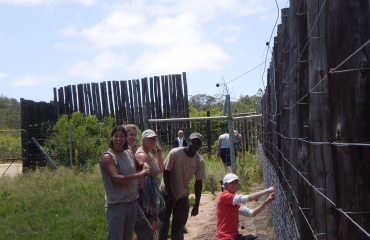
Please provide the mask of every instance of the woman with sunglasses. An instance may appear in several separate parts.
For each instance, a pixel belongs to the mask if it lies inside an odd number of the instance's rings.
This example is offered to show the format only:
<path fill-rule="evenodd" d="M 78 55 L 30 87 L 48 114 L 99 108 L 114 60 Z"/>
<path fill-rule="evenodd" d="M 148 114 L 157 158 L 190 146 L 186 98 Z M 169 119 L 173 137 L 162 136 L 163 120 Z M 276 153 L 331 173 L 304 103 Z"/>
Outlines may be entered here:
<path fill-rule="evenodd" d="M 147 128 L 142 134 L 141 143 L 142 145 L 136 150 L 135 158 L 140 162 L 149 164 L 151 170 L 150 174 L 140 181 L 139 188 L 139 203 L 146 216 L 152 227 L 153 233 L 157 230 L 158 224 L 158 212 L 160 211 L 161 205 L 160 207 L 161 199 L 159 193 L 158 185 L 159 185 L 158 175 L 164 171 L 164 167 L 162 155 L 162 149 L 160 145 L 156 143 L 157 135 L 153 130 Z M 157 158 L 150 152 L 154 149 L 156 149 L 156 154 Z"/>

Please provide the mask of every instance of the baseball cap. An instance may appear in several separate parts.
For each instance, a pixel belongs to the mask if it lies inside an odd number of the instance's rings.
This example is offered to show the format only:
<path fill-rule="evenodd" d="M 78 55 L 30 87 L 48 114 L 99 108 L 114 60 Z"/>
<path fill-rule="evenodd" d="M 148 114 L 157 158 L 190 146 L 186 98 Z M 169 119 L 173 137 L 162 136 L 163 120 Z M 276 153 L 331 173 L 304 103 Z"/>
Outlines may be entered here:
<path fill-rule="evenodd" d="M 149 129 L 145 130 L 142 134 L 142 139 L 147 138 L 156 137 L 157 135 L 153 130 Z"/>
<path fill-rule="evenodd" d="M 228 183 L 229 183 L 235 180 L 239 180 L 238 176 L 232 173 L 228 173 L 230 174 L 226 174 L 223 179 L 223 184 Z"/>
<path fill-rule="evenodd" d="M 195 139 L 199 139 L 202 143 L 202 138 L 203 138 L 201 134 L 199 133 L 195 133 L 197 132 L 190 134 L 189 138 L 190 140 Z"/>

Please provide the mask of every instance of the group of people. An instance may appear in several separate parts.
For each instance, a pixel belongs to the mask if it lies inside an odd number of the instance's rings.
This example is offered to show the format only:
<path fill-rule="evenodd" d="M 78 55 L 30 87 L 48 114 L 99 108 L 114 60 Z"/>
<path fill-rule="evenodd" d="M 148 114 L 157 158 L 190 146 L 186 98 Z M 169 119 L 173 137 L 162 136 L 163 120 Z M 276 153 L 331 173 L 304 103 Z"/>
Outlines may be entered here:
<path fill-rule="evenodd" d="M 123 126 L 117 126 L 113 128 L 110 137 L 109 149 L 101 155 L 100 167 L 105 190 L 105 207 L 108 224 L 108 240 L 122 240 L 131 239 L 135 232 L 135 239 L 153 239 L 154 234 L 158 240 L 167 240 L 170 226 L 170 220 L 172 214 L 171 239 L 179 240 L 184 239 L 183 229 L 187 222 L 190 208 L 189 199 L 190 190 L 189 185 L 191 178 L 195 176 L 194 192 L 195 196 L 195 204 L 191 212 L 191 216 L 198 216 L 202 189 L 202 180 L 206 178 L 206 174 L 204 160 L 198 152 L 202 145 L 203 138 L 200 133 L 191 133 L 187 142 L 183 135 L 183 131 L 178 131 L 178 137 L 175 141 L 175 147 L 170 151 L 164 160 L 162 156 L 162 148 L 157 142 L 157 135 L 151 128 L 142 132 L 140 146 L 135 145 L 139 129 L 136 125 L 130 124 Z M 274 199 L 274 187 L 249 195 L 237 195 L 239 179 L 235 174 L 228 174 L 223 178 L 224 189 L 217 201 L 217 227 L 216 240 L 233 239 L 260 239 L 252 235 L 240 236 L 238 231 L 239 215 L 255 216 Z M 267 193 L 271 194 L 260 206 L 252 210 L 240 205 L 243 202 L 255 200 Z M 160 184 L 158 174 L 163 174 Z M 156 156 L 151 153 L 155 148 Z"/>
<path fill-rule="evenodd" d="M 101 155 L 100 167 L 105 190 L 105 196 L 106 202 L 105 207 L 108 224 L 108 239 L 130 240 L 135 232 L 135 238 L 140 240 L 153 239 L 153 234 L 156 234 L 156 239 L 168 239 L 168 233 L 170 225 L 170 219 L 172 214 L 171 239 L 184 239 L 183 230 L 188 218 L 190 206 L 188 197 L 190 193 L 189 186 L 190 179 L 194 176 L 196 180 L 194 189 L 195 195 L 195 204 L 191 212 L 191 216 L 198 216 L 202 187 L 202 180 L 206 178 L 204 160 L 198 153 L 203 141 L 202 134 L 196 133 L 190 134 L 188 143 L 184 138 L 178 143 L 182 145 L 171 150 L 164 161 L 162 157 L 162 148 L 156 141 L 157 135 L 151 128 L 142 132 L 141 146 L 135 146 L 138 130 L 137 125 L 115 126 L 111 132 L 109 149 Z M 163 174 L 162 180 L 159 185 L 158 174 Z M 150 152 L 156 148 L 156 157 Z"/>

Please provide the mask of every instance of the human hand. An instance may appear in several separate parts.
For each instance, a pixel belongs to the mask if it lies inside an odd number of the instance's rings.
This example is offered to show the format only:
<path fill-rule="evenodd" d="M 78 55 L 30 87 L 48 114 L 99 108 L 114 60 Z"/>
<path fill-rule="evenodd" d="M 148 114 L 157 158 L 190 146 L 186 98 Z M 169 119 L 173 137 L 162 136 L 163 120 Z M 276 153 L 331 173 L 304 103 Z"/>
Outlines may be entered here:
<path fill-rule="evenodd" d="M 148 164 L 150 163 L 144 162 L 143 163 L 143 168 L 147 169 L 151 169 L 150 165 Z"/>
<path fill-rule="evenodd" d="M 130 146 L 131 149 L 134 154 L 135 154 L 138 148 L 135 142 L 134 144 Z"/>
<path fill-rule="evenodd" d="M 195 205 L 192 210 L 191 212 L 191 216 L 195 216 L 198 215 L 199 210 L 199 206 Z"/>
<path fill-rule="evenodd" d="M 139 174 L 140 177 L 142 177 L 146 175 L 149 175 L 150 173 L 150 168 L 145 168 L 145 166 Z"/>
<path fill-rule="evenodd" d="M 141 172 L 139 173 L 140 175 L 140 177 L 142 177 L 146 175 L 149 175 L 151 170 L 151 169 L 150 165 L 146 162 L 143 162 L 143 168 Z"/>
<path fill-rule="evenodd" d="M 275 194 L 273 193 L 272 192 L 266 200 L 268 203 L 272 202 L 275 198 Z"/>
<path fill-rule="evenodd" d="M 162 148 L 159 144 L 156 144 L 156 151 L 157 155 L 160 154 L 162 154 L 163 149 Z"/>

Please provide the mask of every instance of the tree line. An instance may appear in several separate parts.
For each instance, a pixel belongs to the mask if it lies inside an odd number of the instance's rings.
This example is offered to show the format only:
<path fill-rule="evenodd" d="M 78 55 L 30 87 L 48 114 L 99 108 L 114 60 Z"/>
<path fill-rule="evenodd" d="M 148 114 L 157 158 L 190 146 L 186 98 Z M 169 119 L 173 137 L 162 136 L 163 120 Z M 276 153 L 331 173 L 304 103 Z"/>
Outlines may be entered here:
<path fill-rule="evenodd" d="M 20 129 L 21 125 L 21 119 L 20 102 L 13 98 L 9 98 L 2 95 L 0 95 L 0 129 L 5 129 L 3 130 L 12 129 Z"/>

